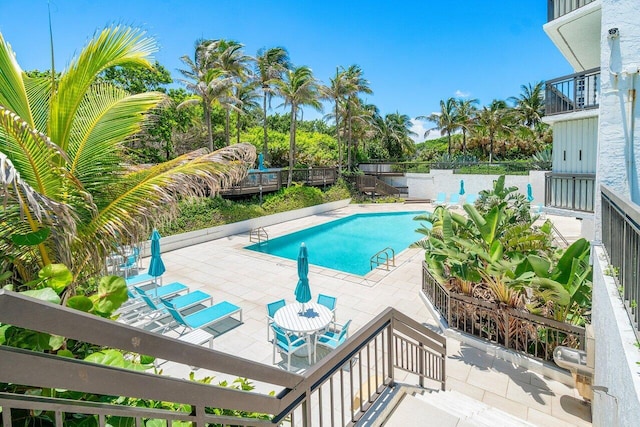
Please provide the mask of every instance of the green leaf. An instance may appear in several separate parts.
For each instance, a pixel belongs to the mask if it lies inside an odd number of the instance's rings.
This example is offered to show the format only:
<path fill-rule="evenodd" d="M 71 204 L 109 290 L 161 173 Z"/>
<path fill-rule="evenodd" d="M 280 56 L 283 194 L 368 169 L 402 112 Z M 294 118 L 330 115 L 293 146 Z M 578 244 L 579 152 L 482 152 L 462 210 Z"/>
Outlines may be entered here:
<path fill-rule="evenodd" d="M 53 289 L 49 288 L 42 288 L 44 289 L 30 290 L 22 292 L 20 294 L 55 304 L 60 304 L 61 300 L 57 293 Z"/>
<path fill-rule="evenodd" d="M 108 366 L 113 366 L 123 368 L 125 367 L 125 360 L 123 354 L 119 351 L 111 349 L 99 351 L 88 356 L 84 360 L 86 361 L 100 364 Z"/>
<path fill-rule="evenodd" d="M 0 275 L 0 282 L 2 282 L 12 277 L 13 275 L 13 273 L 8 271 L 1 274 Z"/>
<path fill-rule="evenodd" d="M 44 282 L 47 287 L 51 288 L 59 294 L 73 281 L 73 275 L 64 264 L 48 264 L 39 271 L 38 275 Z"/>
<path fill-rule="evenodd" d="M 11 239 L 13 243 L 19 246 L 36 246 L 45 241 L 49 237 L 50 233 L 50 228 L 43 228 L 36 231 L 24 234 L 12 234 Z"/>
<path fill-rule="evenodd" d="M 67 306 L 74 309 L 85 312 L 90 312 L 93 308 L 93 303 L 89 297 L 79 295 L 70 298 L 67 302 Z"/>
<path fill-rule="evenodd" d="M 561 283 L 568 283 L 571 273 L 574 258 L 582 259 L 588 256 L 590 248 L 589 242 L 583 238 L 577 240 L 567 248 L 558 262 L 556 269 L 557 273 L 554 278 L 556 280 Z"/>
<path fill-rule="evenodd" d="M 152 364 L 155 360 L 156 358 L 152 356 L 144 355 L 140 355 L 140 363 L 143 364 L 147 364 L 145 365 Z"/>
<path fill-rule="evenodd" d="M 536 255 L 527 255 L 527 260 L 531 267 L 534 273 L 539 277 L 549 277 L 549 272 L 551 265 L 549 261 L 543 258 Z"/>
<path fill-rule="evenodd" d="M 5 332 L 11 327 L 13 326 L 9 325 L 0 325 L 0 345 L 3 345 L 6 341 Z"/>
<path fill-rule="evenodd" d="M 64 357 L 70 358 L 74 358 L 74 353 L 67 349 L 61 349 L 63 350 L 58 350 L 56 354 L 59 356 Z"/>
<path fill-rule="evenodd" d="M 122 277 L 114 276 L 106 276 L 101 278 L 98 287 L 97 293 L 91 296 L 90 298 L 93 304 L 93 312 L 105 314 L 111 314 L 121 306 L 128 298 L 126 282 Z"/>
<path fill-rule="evenodd" d="M 51 335 L 49 339 L 49 346 L 50 346 L 52 350 L 56 351 L 61 348 L 64 343 L 65 338 L 61 336 L 55 335 Z"/>

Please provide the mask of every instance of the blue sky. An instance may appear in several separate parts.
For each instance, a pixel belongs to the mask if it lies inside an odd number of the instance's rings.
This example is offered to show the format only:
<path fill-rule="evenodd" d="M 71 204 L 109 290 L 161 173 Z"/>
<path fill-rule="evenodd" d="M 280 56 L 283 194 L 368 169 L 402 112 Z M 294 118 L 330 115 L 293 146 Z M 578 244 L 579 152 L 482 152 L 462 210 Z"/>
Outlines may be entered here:
<path fill-rule="evenodd" d="M 476 97 L 482 104 L 520 94 L 520 85 L 570 74 L 572 70 L 542 30 L 542 26 L 546 21 L 546 0 L 387 1 L 233 0 L 200 1 L 140 0 L 50 0 L 57 70 L 63 68 L 97 30 L 114 23 L 128 24 L 145 29 L 160 44 L 155 58 L 177 78 L 181 55 L 193 55 L 194 41 L 201 38 L 223 38 L 236 40 L 244 44 L 246 54 L 253 55 L 262 47 L 282 46 L 287 48 L 294 65 L 310 65 L 318 79 L 327 83 L 339 66 L 360 65 L 374 92 L 366 97 L 367 102 L 376 104 L 383 114 L 398 112 L 414 117 L 438 111 L 440 100 L 452 97 Z M 23 69 L 48 69 L 50 65 L 47 7 L 47 0 L 0 0 L 0 31 L 12 46 Z M 307 109 L 305 119 L 322 116 Z"/>

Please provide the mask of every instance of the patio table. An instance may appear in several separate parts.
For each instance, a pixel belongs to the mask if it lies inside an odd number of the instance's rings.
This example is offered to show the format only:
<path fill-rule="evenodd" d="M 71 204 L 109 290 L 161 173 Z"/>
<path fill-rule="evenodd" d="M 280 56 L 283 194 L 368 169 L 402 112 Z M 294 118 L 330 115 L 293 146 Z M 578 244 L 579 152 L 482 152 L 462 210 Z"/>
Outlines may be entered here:
<path fill-rule="evenodd" d="M 315 333 L 324 329 L 331 323 L 333 316 L 332 312 L 325 306 L 312 302 L 304 303 L 305 312 L 301 314 L 302 304 L 297 302 L 288 304 L 276 311 L 274 315 L 274 322 L 283 329 L 290 332 L 301 335 L 306 335 L 309 345 L 306 347 L 313 349 L 312 340 Z M 300 350 L 299 356 L 307 355 L 304 348 Z"/>

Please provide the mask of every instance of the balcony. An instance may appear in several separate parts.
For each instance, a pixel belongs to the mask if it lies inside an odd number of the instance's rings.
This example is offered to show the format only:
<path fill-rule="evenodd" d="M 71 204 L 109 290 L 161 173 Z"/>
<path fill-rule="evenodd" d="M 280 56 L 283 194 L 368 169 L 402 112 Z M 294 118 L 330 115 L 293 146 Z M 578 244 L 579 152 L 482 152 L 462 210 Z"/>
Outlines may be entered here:
<path fill-rule="evenodd" d="M 548 4 L 548 22 L 543 26 L 544 30 L 575 71 L 581 71 L 600 66 L 601 5 L 599 0 L 550 0 Z"/>
<path fill-rule="evenodd" d="M 545 113 L 547 116 L 587 110 L 599 108 L 600 78 L 600 68 L 596 68 L 586 71 L 550 80 L 546 82 L 545 100 Z"/>
<path fill-rule="evenodd" d="M 548 16 L 547 20 L 550 22 L 560 17 L 570 13 L 586 5 L 594 2 L 596 0 L 548 0 Z"/>
<path fill-rule="evenodd" d="M 590 212 L 594 212 L 594 202 L 595 174 L 570 174 L 548 173 L 545 176 L 545 206 L 575 211 Z"/>

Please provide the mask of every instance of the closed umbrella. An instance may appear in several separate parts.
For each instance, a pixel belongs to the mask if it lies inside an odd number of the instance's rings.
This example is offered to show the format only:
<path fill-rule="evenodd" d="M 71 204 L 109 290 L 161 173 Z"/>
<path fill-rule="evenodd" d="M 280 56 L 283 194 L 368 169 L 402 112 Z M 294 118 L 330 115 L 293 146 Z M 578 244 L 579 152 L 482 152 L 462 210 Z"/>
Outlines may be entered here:
<path fill-rule="evenodd" d="M 306 245 L 302 242 L 297 261 L 297 267 L 299 280 L 295 289 L 295 293 L 296 301 L 302 303 L 302 309 L 301 314 L 305 314 L 304 304 L 311 300 L 311 294 L 308 277 L 308 257 Z"/>
<path fill-rule="evenodd" d="M 151 236 L 151 256 L 148 274 L 152 276 L 157 277 L 161 276 L 165 271 L 165 267 L 163 262 L 161 258 L 160 247 L 160 235 L 158 231 L 154 229 Z"/>
<path fill-rule="evenodd" d="M 527 198 L 529 202 L 533 201 L 534 199 L 532 193 L 532 188 L 531 184 L 527 184 Z"/>
<path fill-rule="evenodd" d="M 460 188 L 459 195 L 464 195 L 465 193 L 464 185 L 464 181 L 462 179 L 460 182 Z"/>

